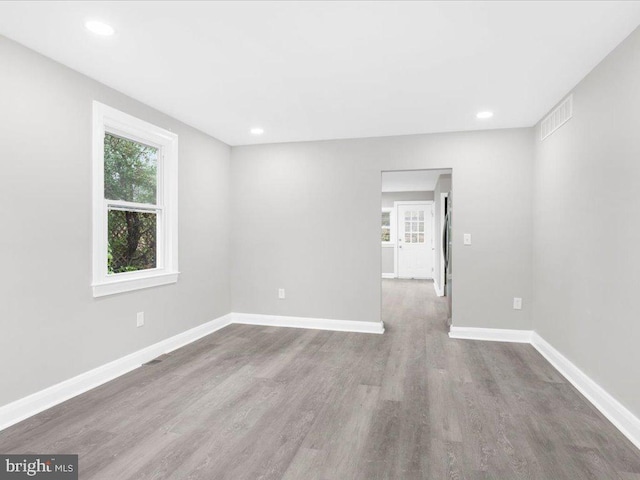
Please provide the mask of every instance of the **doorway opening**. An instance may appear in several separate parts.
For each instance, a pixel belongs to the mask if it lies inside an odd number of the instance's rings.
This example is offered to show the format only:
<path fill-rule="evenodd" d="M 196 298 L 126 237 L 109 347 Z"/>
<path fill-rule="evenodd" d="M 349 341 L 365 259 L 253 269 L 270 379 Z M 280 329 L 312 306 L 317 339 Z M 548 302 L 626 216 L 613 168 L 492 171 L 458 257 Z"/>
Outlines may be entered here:
<path fill-rule="evenodd" d="M 451 266 L 451 228 L 453 212 L 452 205 L 452 170 L 448 169 L 424 170 L 383 171 L 381 181 L 381 267 L 383 310 L 383 317 L 390 317 L 393 302 L 385 304 L 393 291 L 395 296 L 411 290 L 417 292 L 417 296 L 428 298 L 438 305 L 440 310 L 446 306 L 446 312 L 441 312 L 449 326 L 451 322 L 452 275 Z"/>

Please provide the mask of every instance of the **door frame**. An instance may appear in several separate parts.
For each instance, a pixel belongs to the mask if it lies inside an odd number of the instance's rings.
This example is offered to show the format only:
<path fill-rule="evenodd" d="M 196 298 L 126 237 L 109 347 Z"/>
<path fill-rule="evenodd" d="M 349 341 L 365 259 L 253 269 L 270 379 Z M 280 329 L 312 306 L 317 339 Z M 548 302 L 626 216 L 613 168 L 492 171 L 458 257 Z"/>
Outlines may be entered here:
<path fill-rule="evenodd" d="M 394 205 L 396 225 L 395 224 L 396 232 L 396 240 L 394 248 L 394 262 L 396 278 L 400 278 L 398 266 L 399 242 L 398 240 L 399 236 L 399 226 L 400 218 L 398 210 L 399 207 L 405 205 L 431 205 L 431 233 L 432 231 L 431 242 L 432 270 L 431 278 L 430 276 L 425 279 L 434 279 L 435 257 L 435 202 L 432 200 L 418 200 L 414 201 L 394 201 Z"/>

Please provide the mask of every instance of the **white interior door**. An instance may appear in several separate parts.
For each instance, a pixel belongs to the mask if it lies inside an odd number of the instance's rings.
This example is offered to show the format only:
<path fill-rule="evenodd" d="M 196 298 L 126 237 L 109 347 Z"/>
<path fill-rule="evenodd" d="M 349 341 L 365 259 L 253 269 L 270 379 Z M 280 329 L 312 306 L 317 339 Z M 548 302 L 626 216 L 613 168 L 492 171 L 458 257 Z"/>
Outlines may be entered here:
<path fill-rule="evenodd" d="M 433 203 L 416 203 L 412 204 L 397 204 L 398 237 L 397 242 L 398 248 L 397 253 L 398 277 L 403 278 L 429 279 L 433 277 L 434 256 L 433 233 Z"/>

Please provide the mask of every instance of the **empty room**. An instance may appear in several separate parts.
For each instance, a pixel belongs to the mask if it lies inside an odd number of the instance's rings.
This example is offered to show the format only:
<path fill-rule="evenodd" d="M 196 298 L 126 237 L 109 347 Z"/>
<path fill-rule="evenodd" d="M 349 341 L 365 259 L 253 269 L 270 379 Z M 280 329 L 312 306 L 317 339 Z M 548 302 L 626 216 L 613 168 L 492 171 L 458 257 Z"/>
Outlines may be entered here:
<path fill-rule="evenodd" d="M 635 301 L 640 279 L 640 81 L 640 1 L 432 1 L 4 1 L 0 3 L 0 239 L 0 479 L 99 480 L 212 480 L 597 479 L 640 480 L 640 306 Z"/>

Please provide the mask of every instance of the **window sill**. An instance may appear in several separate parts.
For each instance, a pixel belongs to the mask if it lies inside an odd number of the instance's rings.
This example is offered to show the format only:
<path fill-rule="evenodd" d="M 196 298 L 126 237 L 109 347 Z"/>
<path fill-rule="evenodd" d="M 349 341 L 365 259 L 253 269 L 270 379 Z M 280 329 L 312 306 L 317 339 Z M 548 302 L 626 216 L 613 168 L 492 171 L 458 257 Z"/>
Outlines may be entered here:
<path fill-rule="evenodd" d="M 159 286 L 168 284 L 177 283 L 179 272 L 165 272 L 161 273 L 154 273 L 149 275 L 139 276 L 128 278 L 119 278 L 112 280 L 92 284 L 93 290 L 93 297 L 99 297 L 121 293 Z"/>
<path fill-rule="evenodd" d="M 395 242 L 390 242 L 388 243 L 383 243 L 381 244 L 382 248 L 391 248 L 395 247 Z"/>

